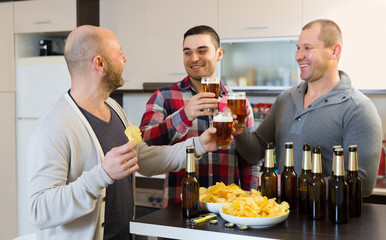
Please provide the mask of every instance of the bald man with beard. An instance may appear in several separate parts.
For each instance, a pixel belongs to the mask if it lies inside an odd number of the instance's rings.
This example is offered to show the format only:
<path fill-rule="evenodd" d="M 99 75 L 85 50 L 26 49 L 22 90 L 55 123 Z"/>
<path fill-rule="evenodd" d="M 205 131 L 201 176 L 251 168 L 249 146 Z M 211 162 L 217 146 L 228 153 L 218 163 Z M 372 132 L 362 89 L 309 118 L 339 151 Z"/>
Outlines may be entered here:
<path fill-rule="evenodd" d="M 72 31 L 68 37 L 65 48 L 64 55 L 71 78 L 71 89 L 52 106 L 39 120 L 28 141 L 28 203 L 32 222 L 38 229 L 38 239 L 131 239 L 129 232 L 129 222 L 133 219 L 134 205 L 132 185 L 132 176 L 137 171 L 147 176 L 180 170 L 185 167 L 185 146 L 194 146 L 197 159 L 205 152 L 215 150 L 214 128 L 210 128 L 200 136 L 172 146 L 148 146 L 144 141 L 138 144 L 134 141 L 128 141 L 124 131 L 130 124 L 122 108 L 109 95 L 117 88 L 123 85 L 122 73 L 127 60 L 115 35 L 107 29 L 91 26 L 81 26 Z"/>

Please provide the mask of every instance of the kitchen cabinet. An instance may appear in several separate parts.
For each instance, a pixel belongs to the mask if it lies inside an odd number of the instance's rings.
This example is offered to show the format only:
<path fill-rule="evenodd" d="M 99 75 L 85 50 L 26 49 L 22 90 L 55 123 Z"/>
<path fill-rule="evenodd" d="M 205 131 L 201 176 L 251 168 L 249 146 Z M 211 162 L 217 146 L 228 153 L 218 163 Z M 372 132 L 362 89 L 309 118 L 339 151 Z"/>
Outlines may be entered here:
<path fill-rule="evenodd" d="M 321 18 L 327 18 L 332 20 L 338 24 L 341 29 L 343 37 L 343 49 L 339 69 L 343 70 L 350 76 L 354 86 L 359 89 L 364 90 L 386 90 L 385 72 L 384 74 L 385 64 L 384 57 L 386 53 L 386 30 L 385 26 L 386 20 L 386 2 L 383 0 L 371 0 L 367 1 L 355 0 L 326 0 L 322 1 L 316 0 L 303 0 L 303 25 L 313 20 Z"/>
<path fill-rule="evenodd" d="M 0 164 L 1 162 L 0 175 L 0 187 L 3 192 L 1 199 L 0 210 L 0 231 L 1 239 L 13 239 L 17 234 L 17 211 L 16 178 L 16 150 L 15 127 L 15 92 L 0 92 L 0 107 L 2 114 L 0 128 L 0 147 L 1 157 Z M 0 4 L 0 8 L 2 8 L 2 4 Z"/>
<path fill-rule="evenodd" d="M 218 33 L 222 39 L 243 38 L 273 37 L 292 36 L 296 36 L 300 34 L 302 21 L 301 15 L 302 11 L 302 0 L 293 0 L 289 1 L 283 0 L 273 0 L 269 1 L 259 0 L 241 0 L 237 1 L 231 0 L 218 0 Z"/>
<path fill-rule="evenodd" d="M 145 61 L 144 52 L 145 47 L 144 40 L 144 35 L 145 1 L 127 0 L 100 0 L 100 26 L 111 30 L 117 37 L 122 47 L 122 50 L 127 59 L 123 73 L 123 78 L 125 81 L 125 85 L 121 88 L 126 89 L 142 89 L 142 83 L 144 76 L 145 67 L 144 65 Z"/>
<path fill-rule="evenodd" d="M 76 0 L 68 0 L 64 1 L 60 0 L 41 0 L 39 1 L 23 1 L 15 2 L 15 33 L 29 33 L 52 32 L 72 31 L 77 25 L 77 13 Z"/>
<path fill-rule="evenodd" d="M 145 69 L 144 76 L 147 82 L 176 82 L 181 80 L 187 75 L 183 63 L 183 35 L 189 29 L 197 25 L 208 25 L 217 30 L 217 0 L 196 0 L 193 5 L 191 1 L 183 0 L 169 0 L 165 1 L 151 0 L 146 0 L 145 37 L 145 46 L 144 50 L 145 60 Z"/>
<path fill-rule="evenodd" d="M 143 82 L 177 82 L 187 75 L 186 74 L 183 64 L 182 46 L 183 42 L 183 34 L 190 28 L 197 25 L 205 24 L 217 29 L 217 0 L 196 0 L 193 5 L 191 1 L 183 0 L 166 0 L 162 1 L 154 0 L 135 1 L 111 0 L 101 0 L 101 26 L 110 29 L 116 34 L 125 54 L 128 59 L 126 63 L 123 77 L 126 82 L 122 89 L 143 89 Z"/>
<path fill-rule="evenodd" d="M 0 64 L 0 92 L 8 92 L 15 91 L 14 70 L 14 46 L 13 23 L 13 3 L 0 3 Z"/>
<path fill-rule="evenodd" d="M 0 171 L 0 187 L 3 192 L 0 207 L 0 233 L 1 239 L 13 239 L 17 234 L 17 206 L 16 183 L 16 147 L 15 112 L 15 82 L 14 78 L 15 74 L 14 58 L 13 11 L 13 3 L 7 2 L 5 3 L 0 3 L 0 90 L 0 106 L 1 112 L 0 137 L 1 166 Z"/>

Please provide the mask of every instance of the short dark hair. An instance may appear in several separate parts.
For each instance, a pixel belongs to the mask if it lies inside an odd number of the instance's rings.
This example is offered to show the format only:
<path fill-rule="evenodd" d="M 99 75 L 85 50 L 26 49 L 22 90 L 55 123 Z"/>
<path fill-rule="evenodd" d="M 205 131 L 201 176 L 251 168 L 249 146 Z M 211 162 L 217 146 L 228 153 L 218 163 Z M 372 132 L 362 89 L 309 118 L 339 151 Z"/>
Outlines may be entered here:
<path fill-rule="evenodd" d="M 308 29 L 317 24 L 320 25 L 320 33 L 318 37 L 320 40 L 324 42 L 324 46 L 327 47 L 331 47 L 338 43 L 342 45 L 342 35 L 341 31 L 339 27 L 336 23 L 331 20 L 327 19 L 317 19 L 305 25 L 302 29 L 303 30 Z"/>
<path fill-rule="evenodd" d="M 200 25 L 192 28 L 185 32 L 184 37 L 184 42 L 187 36 L 202 34 L 207 34 L 211 36 L 213 43 L 216 49 L 220 47 L 220 39 L 218 35 L 214 29 L 208 26 L 204 25 Z"/>

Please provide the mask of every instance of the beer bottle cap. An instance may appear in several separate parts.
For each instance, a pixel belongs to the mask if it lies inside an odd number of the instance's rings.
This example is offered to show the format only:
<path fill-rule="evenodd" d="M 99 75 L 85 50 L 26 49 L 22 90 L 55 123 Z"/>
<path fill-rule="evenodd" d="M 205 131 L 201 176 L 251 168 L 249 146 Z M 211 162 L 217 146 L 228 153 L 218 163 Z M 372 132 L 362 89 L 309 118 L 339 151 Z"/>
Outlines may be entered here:
<path fill-rule="evenodd" d="M 285 144 L 285 148 L 293 148 L 293 142 L 286 142 Z"/>
<path fill-rule="evenodd" d="M 357 145 L 349 145 L 349 151 L 357 151 Z"/>
<path fill-rule="evenodd" d="M 273 143 L 267 143 L 267 149 L 273 149 Z"/>
<path fill-rule="evenodd" d="M 194 146 L 187 146 L 186 149 L 186 153 L 194 153 L 194 149 L 195 150 Z"/>
<path fill-rule="evenodd" d="M 310 144 L 304 144 L 303 146 L 303 150 L 306 151 L 311 151 L 311 147 Z"/>
<path fill-rule="evenodd" d="M 312 151 L 314 152 L 312 153 L 320 153 L 320 147 L 316 146 L 314 146 Z"/>

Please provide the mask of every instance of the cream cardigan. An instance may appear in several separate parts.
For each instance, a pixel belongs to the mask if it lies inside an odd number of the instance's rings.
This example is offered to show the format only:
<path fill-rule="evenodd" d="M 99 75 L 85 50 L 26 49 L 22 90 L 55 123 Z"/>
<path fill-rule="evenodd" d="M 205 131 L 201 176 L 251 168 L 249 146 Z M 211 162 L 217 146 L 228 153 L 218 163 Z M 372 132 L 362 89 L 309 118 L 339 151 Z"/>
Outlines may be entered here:
<path fill-rule="evenodd" d="M 28 203 L 32 222 L 38 229 L 38 239 L 103 239 L 103 228 L 105 205 L 104 199 L 106 187 L 114 182 L 106 173 L 101 166 L 104 156 L 102 149 L 98 140 L 90 125 L 67 92 L 38 122 L 29 139 L 27 152 L 28 172 Z M 173 171 L 177 171 L 185 167 L 185 147 L 194 144 L 196 151 L 196 156 L 202 155 L 205 151 L 197 138 L 192 138 L 182 143 L 171 146 L 149 146 L 142 141 L 136 148 L 138 159 L 139 173 L 148 176 Z M 130 124 L 122 108 L 113 100 L 109 98 L 106 102 L 116 111 L 126 127 Z"/>

